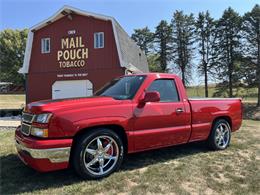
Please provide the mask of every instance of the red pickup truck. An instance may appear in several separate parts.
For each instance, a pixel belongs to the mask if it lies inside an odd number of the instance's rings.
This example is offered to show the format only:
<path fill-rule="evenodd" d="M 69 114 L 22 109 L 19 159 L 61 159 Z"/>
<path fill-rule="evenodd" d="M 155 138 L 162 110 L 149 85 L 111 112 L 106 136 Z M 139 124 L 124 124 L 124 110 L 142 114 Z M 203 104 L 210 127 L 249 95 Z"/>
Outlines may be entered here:
<path fill-rule="evenodd" d="M 152 73 L 148 74 L 132 75 L 123 76 L 112 81 L 99 90 L 93 97 L 41 101 L 28 104 L 25 109 L 22 116 L 22 123 L 15 132 L 15 142 L 19 157 L 24 163 L 37 170 L 42 172 L 67 168 L 68 166 L 72 166 L 78 174 L 84 178 L 90 178 L 95 179 L 107 176 L 119 168 L 125 155 L 131 153 L 197 141 L 207 140 L 210 147 L 216 150 L 222 150 L 228 147 L 232 132 L 239 129 L 242 121 L 241 102 L 240 98 L 214 99 L 188 99 L 184 87 L 180 78 L 173 74 Z"/>

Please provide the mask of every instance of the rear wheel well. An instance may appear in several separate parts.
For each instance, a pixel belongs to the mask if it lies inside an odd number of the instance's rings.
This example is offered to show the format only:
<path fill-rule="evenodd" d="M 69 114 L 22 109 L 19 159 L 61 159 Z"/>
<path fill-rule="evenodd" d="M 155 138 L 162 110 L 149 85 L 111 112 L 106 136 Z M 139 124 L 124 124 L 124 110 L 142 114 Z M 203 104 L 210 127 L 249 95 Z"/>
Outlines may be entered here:
<path fill-rule="evenodd" d="M 229 125 L 232 131 L 232 121 L 230 117 L 228 116 L 220 116 L 218 117 L 213 120 L 213 121 L 211 129 L 213 128 L 213 127 L 216 122 L 217 121 L 221 119 L 222 119 L 228 122 Z"/>
<path fill-rule="evenodd" d="M 99 128 L 104 128 L 109 129 L 115 132 L 121 139 L 123 143 L 125 152 L 123 153 L 127 154 L 128 148 L 128 141 L 127 136 L 125 132 L 124 128 L 118 125 L 101 125 L 97 126 L 94 126 L 82 129 L 79 131 L 74 135 L 71 149 L 70 160 L 73 155 L 74 149 L 77 142 L 81 136 L 88 133 L 94 129 Z"/>

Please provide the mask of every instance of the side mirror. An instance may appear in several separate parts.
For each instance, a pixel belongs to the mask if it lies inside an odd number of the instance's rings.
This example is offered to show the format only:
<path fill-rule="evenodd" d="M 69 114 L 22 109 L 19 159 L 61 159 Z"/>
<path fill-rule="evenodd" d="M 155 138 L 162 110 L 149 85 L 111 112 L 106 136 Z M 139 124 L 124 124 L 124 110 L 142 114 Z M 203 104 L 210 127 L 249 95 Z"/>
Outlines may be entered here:
<path fill-rule="evenodd" d="M 140 101 L 141 104 L 144 104 L 148 102 L 159 102 L 160 100 L 160 96 L 159 92 L 155 91 L 150 91 L 152 92 L 145 92 L 144 96 Z"/>

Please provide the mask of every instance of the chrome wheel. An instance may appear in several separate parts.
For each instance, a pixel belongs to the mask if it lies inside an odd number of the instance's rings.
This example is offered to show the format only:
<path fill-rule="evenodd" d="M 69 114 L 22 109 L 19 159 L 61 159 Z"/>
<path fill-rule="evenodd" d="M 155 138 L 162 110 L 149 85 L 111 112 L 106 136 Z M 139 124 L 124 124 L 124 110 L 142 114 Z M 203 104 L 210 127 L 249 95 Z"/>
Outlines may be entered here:
<path fill-rule="evenodd" d="M 228 124 L 226 123 L 222 123 L 218 124 L 218 125 L 216 129 L 215 136 L 215 144 L 221 149 L 222 149 L 226 148 L 229 143 L 230 137 L 230 128 Z"/>
<path fill-rule="evenodd" d="M 112 137 L 108 136 L 99 136 L 95 138 L 86 146 L 86 147 L 83 153 L 83 159 L 85 168 L 92 174 L 97 176 L 101 176 L 104 175 L 114 168 L 117 163 L 119 156 L 119 148 L 117 143 Z"/>

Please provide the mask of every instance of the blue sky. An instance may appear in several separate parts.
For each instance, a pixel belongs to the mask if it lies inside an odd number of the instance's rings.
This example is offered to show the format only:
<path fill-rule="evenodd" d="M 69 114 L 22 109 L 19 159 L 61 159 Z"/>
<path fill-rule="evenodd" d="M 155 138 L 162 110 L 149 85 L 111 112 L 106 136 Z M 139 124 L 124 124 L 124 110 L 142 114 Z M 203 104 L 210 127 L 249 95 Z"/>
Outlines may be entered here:
<path fill-rule="evenodd" d="M 230 6 L 234 9 L 241 15 L 251 10 L 255 4 L 260 3 L 260 1 L 254 0 L 66 0 L 0 0 L 0 30 L 9 28 L 14 29 L 18 29 L 29 28 L 51 16 L 64 5 L 68 5 L 87 11 L 112 16 L 117 20 L 128 33 L 130 36 L 134 29 L 148 26 L 153 32 L 155 27 L 162 19 L 170 21 L 175 10 L 182 10 L 186 13 L 194 13 L 196 16 L 198 12 L 209 10 L 211 14 L 214 18 L 220 18 L 224 10 Z M 195 85 L 203 83 L 203 77 L 198 77 L 196 70 L 193 73 L 193 80 L 190 82 Z M 196 59 L 194 59 L 195 65 L 196 63 Z"/>
<path fill-rule="evenodd" d="M 17 29 L 28 28 L 49 17 L 64 5 L 68 5 L 88 11 L 98 13 L 115 17 L 128 33 L 131 34 L 135 28 L 140 28 L 146 26 L 153 30 L 160 20 L 164 19 L 170 22 L 173 12 L 177 9 L 182 10 L 186 13 L 193 13 L 195 14 L 201 11 L 209 10 L 213 17 L 216 18 L 220 17 L 224 10 L 229 6 L 233 8 L 241 14 L 251 10 L 256 3 L 260 3 L 260 1 L 252 0 L 149 0 L 82 0 L 8 0 L 0 0 L 0 12 L 1 16 L 0 20 L 0 30 L 8 28 Z"/>

